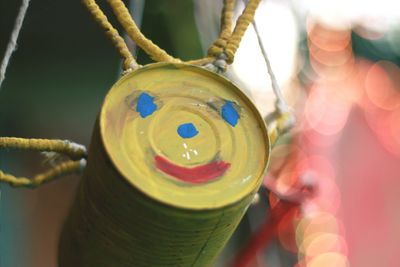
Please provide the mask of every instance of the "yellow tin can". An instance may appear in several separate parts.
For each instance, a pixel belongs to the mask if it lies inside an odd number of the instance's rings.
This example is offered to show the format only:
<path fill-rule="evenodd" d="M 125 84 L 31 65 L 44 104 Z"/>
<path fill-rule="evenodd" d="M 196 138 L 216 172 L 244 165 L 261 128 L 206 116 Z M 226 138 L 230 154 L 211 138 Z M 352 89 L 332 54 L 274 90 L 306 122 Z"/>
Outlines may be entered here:
<path fill-rule="evenodd" d="M 268 163 L 270 147 L 266 125 L 256 108 L 249 98 L 226 78 L 200 67 L 185 64 L 158 63 L 145 66 L 122 77 L 110 90 L 105 100 L 93 132 L 87 167 L 70 214 L 64 227 L 60 242 L 59 267 L 84 266 L 108 267 L 137 266 L 210 266 L 236 228 L 260 186 Z"/>

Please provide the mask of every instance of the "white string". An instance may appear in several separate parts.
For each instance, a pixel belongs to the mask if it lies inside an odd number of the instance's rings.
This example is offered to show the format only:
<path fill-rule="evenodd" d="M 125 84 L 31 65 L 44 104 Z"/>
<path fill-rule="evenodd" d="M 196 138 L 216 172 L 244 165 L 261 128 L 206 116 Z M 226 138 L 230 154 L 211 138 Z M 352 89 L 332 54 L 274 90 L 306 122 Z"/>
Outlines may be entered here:
<path fill-rule="evenodd" d="M 14 28 L 12 32 L 10 40 L 7 46 L 5 54 L 0 67 L 0 89 L 1 91 L 1 86 L 5 78 L 5 76 L 6 70 L 10 62 L 11 57 L 14 51 L 16 50 L 18 37 L 28 8 L 29 6 L 30 0 L 22 0 L 22 3 L 20 7 L 18 15 L 15 22 Z"/>
<path fill-rule="evenodd" d="M 259 45 L 261 51 L 267 67 L 268 73 L 270 77 L 272 88 L 275 95 L 277 99 L 276 103 L 276 107 L 279 111 L 284 112 L 285 110 L 285 112 L 289 111 L 289 107 L 284 98 L 281 90 L 278 84 L 275 76 L 273 71 L 268 57 L 262 40 L 256 23 L 254 19 L 252 23 L 252 24 L 256 34 Z"/>

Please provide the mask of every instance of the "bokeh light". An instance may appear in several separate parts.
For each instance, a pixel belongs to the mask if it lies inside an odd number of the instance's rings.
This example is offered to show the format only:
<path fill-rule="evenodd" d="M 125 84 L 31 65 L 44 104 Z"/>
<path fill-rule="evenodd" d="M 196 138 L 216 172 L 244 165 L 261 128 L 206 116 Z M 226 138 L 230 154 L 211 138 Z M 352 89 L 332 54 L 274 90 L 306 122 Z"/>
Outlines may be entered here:
<path fill-rule="evenodd" d="M 339 251 L 342 253 L 347 253 L 347 246 L 345 241 L 343 237 L 335 233 L 323 232 L 318 232 L 308 236 L 303 242 L 299 249 L 302 254 L 306 255 L 311 258 L 323 253 L 330 252 L 335 252 Z"/>
<path fill-rule="evenodd" d="M 309 42 L 309 44 L 319 48 L 321 50 L 331 52 L 335 52 L 342 51 L 347 48 L 351 46 L 351 35 L 350 31 L 346 30 L 340 30 L 334 29 L 326 30 L 330 26 L 322 25 L 318 20 L 318 22 L 310 18 L 309 18 L 307 22 L 307 31 Z"/>
<path fill-rule="evenodd" d="M 340 225 L 336 217 L 330 213 L 326 212 L 317 212 L 311 216 L 312 219 L 303 231 L 303 236 L 309 236 L 316 233 L 338 233 L 340 230 Z"/>
<path fill-rule="evenodd" d="M 320 254 L 311 260 L 307 265 L 307 267 L 349 267 L 349 263 L 347 257 L 344 255 L 339 253 L 333 252 L 330 252 L 326 253 Z"/>
<path fill-rule="evenodd" d="M 305 31 L 307 35 L 305 42 L 308 48 L 308 61 L 303 72 L 307 95 L 302 103 L 297 106 L 300 111 L 297 137 L 292 140 L 302 152 L 300 158 L 286 153 L 279 159 L 279 167 L 273 165 L 274 177 L 280 191 L 287 193 L 301 181 L 301 177 L 306 174 L 316 180 L 317 189 L 314 195 L 301 204 L 302 217 L 298 219 L 294 238 L 298 247 L 298 262 L 295 267 L 312 267 L 349 266 L 351 244 L 346 239 L 346 235 L 342 221 L 345 204 L 341 203 L 343 191 L 347 194 L 343 174 L 338 165 L 348 156 L 339 153 L 348 151 L 345 147 L 352 147 L 353 138 L 367 138 L 368 134 L 354 131 L 359 125 L 348 125 L 349 118 L 352 122 L 358 114 L 364 114 L 368 124 L 375 134 L 378 144 L 394 155 L 400 156 L 400 68 L 394 63 L 396 54 L 400 55 L 399 43 L 400 5 L 397 1 L 383 0 L 383 2 L 369 0 L 365 1 L 328 1 L 304 0 L 300 4 L 305 5 L 307 20 Z M 282 227 L 279 231 L 279 239 L 284 248 L 294 252 L 290 237 L 292 233 L 287 228 Z M 371 60 L 359 58 L 360 54 L 371 48 L 375 49 Z M 375 155 L 362 155 L 362 146 L 360 151 L 350 151 L 355 154 L 361 152 L 361 157 L 355 160 L 373 159 Z M 385 34 L 389 28 L 393 29 L 389 35 Z M 343 195 L 343 201 L 348 199 L 349 195 Z M 393 62 L 387 60 L 391 55 Z M 380 54 L 386 60 L 379 59 Z"/>
<path fill-rule="evenodd" d="M 392 138 L 393 147 L 394 147 L 397 154 L 400 154 L 400 108 L 397 108 L 397 109 L 393 111 L 389 119 L 390 134 Z"/>
<path fill-rule="evenodd" d="M 335 99 L 335 95 L 330 88 L 318 85 L 315 85 L 311 90 L 308 99 L 306 103 L 305 112 L 305 117 L 307 121 L 309 126 L 319 133 L 326 135 L 333 135 L 341 131 L 346 123 L 347 119 L 351 106 L 346 103 L 344 103 Z"/>
<path fill-rule="evenodd" d="M 366 77 L 365 82 L 366 93 L 370 101 L 377 107 L 386 110 L 393 110 L 400 106 L 400 92 L 398 88 L 395 87 L 399 86 L 393 82 L 386 69 L 390 69 L 393 74 L 391 75 L 394 77 L 400 76 L 400 71 L 397 66 L 389 62 L 385 61 L 381 61 L 376 63 L 372 65 Z"/>

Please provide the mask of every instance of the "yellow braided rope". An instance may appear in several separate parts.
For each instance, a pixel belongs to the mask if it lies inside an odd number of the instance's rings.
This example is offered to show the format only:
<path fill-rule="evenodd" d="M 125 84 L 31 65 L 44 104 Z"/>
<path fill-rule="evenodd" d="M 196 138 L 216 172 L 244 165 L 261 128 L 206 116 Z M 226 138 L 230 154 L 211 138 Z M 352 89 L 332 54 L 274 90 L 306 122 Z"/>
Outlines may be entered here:
<path fill-rule="evenodd" d="M 86 157 L 86 149 L 84 146 L 76 144 L 72 142 L 67 140 L 63 140 L 35 139 L 31 139 L 11 137 L 0 137 L 0 149 L 16 149 L 20 150 L 41 151 L 48 151 L 66 155 L 72 159 L 78 159 Z"/>
<path fill-rule="evenodd" d="M 164 61 L 177 63 L 182 61 L 171 56 L 165 51 L 156 45 L 150 40 L 145 37 L 141 32 L 132 18 L 127 8 L 122 0 L 107 0 L 111 7 L 118 20 L 126 31 L 132 40 L 150 56 L 153 60 L 158 61 Z"/>
<path fill-rule="evenodd" d="M 206 57 L 194 60 L 186 61 L 185 63 L 193 65 L 200 65 L 200 66 L 204 65 L 209 64 L 215 61 L 216 59 L 215 57 L 209 56 L 211 57 Z"/>
<path fill-rule="evenodd" d="M 208 50 L 208 55 L 213 57 L 217 57 L 223 53 L 229 39 L 232 33 L 232 21 L 234 12 L 235 0 L 224 0 L 224 1 L 221 18 L 221 25 L 219 38 L 214 42 Z"/>
<path fill-rule="evenodd" d="M 241 16 L 239 17 L 234 30 L 231 36 L 228 41 L 224 51 L 227 57 L 227 63 L 230 64 L 233 62 L 235 54 L 238 48 L 242 38 L 246 30 L 249 25 L 253 20 L 255 15 L 255 12 L 261 0 L 249 0 L 249 1 L 244 10 Z"/>
<path fill-rule="evenodd" d="M 35 151 L 52 152 L 65 155 L 72 159 L 61 163 L 40 174 L 37 175 L 30 179 L 23 177 L 18 177 L 4 172 L 0 170 L 0 182 L 4 182 L 16 187 L 35 187 L 52 180 L 58 177 L 81 171 L 85 167 L 87 154 L 86 149 L 84 146 L 65 140 L 32 139 L 9 137 L 0 137 L 0 149 L 11 149 Z"/>
<path fill-rule="evenodd" d="M 63 162 L 53 167 L 46 171 L 35 176 L 31 179 L 24 177 L 17 177 L 13 175 L 5 173 L 0 170 L 0 182 L 8 183 L 12 186 L 17 187 L 25 187 L 34 188 L 39 186 L 43 184 L 54 180 L 59 177 L 64 176 L 69 174 L 78 173 L 83 170 L 86 165 L 86 160 L 84 159 L 74 161 L 69 161 Z"/>
<path fill-rule="evenodd" d="M 221 57 L 223 54 L 226 55 L 226 61 L 229 65 L 233 62 L 235 53 L 244 34 L 248 26 L 253 20 L 256 9 L 261 0 L 250 0 L 241 16 L 239 18 L 232 34 L 231 32 L 233 13 L 236 0 L 224 0 L 224 3 L 221 18 L 221 28 L 219 37 L 209 49 L 207 57 L 195 60 L 185 62 L 194 65 L 206 65 L 212 63 L 221 58 L 225 60 L 225 56 Z M 132 40 L 150 56 L 154 61 L 179 62 L 183 62 L 179 59 L 173 57 L 144 36 L 132 18 L 127 8 L 122 0 L 107 0 L 118 20 Z M 119 35 L 117 31 L 112 26 L 105 15 L 97 4 L 95 0 L 82 0 L 96 20 L 107 32 L 108 37 L 111 39 L 121 55 L 125 58 L 125 69 L 132 69 L 132 65 L 137 66 L 137 65 L 127 47 L 126 43 Z"/>
<path fill-rule="evenodd" d="M 132 54 L 129 50 L 123 38 L 119 35 L 118 31 L 114 28 L 108 20 L 106 16 L 102 11 L 95 1 L 96 0 L 82 0 L 82 1 L 96 21 L 105 31 L 107 36 L 109 37 L 121 56 L 124 60 L 124 70 L 132 70 L 137 69 L 138 65 Z"/>

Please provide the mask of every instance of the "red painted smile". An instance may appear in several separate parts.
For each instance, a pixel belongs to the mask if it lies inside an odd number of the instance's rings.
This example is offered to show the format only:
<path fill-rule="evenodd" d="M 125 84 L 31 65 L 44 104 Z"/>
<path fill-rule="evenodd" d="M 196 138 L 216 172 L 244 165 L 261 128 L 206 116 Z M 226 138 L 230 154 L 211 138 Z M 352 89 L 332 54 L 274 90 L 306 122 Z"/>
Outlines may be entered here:
<path fill-rule="evenodd" d="M 215 179 L 223 175 L 230 166 L 230 164 L 223 161 L 214 161 L 207 164 L 191 167 L 192 168 L 179 166 L 173 163 L 162 157 L 157 155 L 155 158 L 155 165 L 157 168 L 165 173 L 178 179 L 178 180 L 190 183 L 197 184 L 205 183 Z"/>

